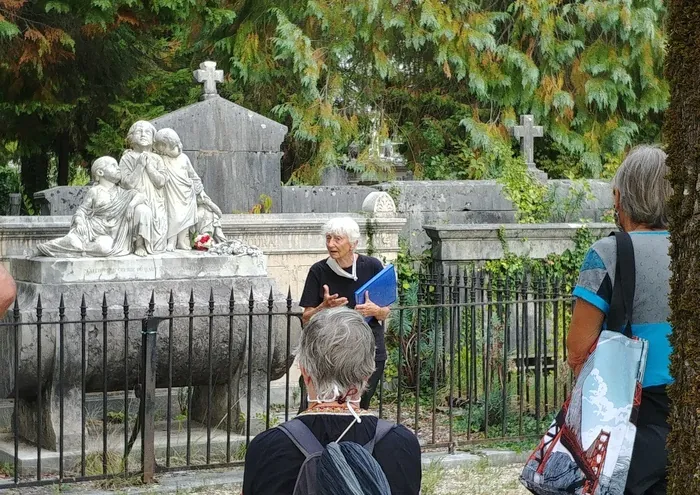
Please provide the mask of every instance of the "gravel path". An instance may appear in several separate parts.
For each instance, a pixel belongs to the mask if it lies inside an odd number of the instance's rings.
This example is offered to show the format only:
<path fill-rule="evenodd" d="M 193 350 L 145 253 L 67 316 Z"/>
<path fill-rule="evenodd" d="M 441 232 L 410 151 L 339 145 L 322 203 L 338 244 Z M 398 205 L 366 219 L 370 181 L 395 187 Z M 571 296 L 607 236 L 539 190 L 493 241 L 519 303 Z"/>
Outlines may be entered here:
<path fill-rule="evenodd" d="M 500 467 L 487 466 L 486 462 L 466 467 L 446 468 L 436 461 L 423 468 L 422 495 L 528 495 L 528 491 L 520 485 L 518 478 L 522 465 L 515 465 Z M 145 495 L 172 494 L 181 495 L 192 494 L 215 495 L 240 495 L 241 485 L 235 482 L 241 479 L 240 473 L 232 478 L 211 478 L 217 475 L 230 475 L 231 471 L 221 470 L 198 474 L 194 480 L 191 478 L 193 471 L 186 475 L 190 483 L 206 485 L 195 488 L 190 484 L 188 488 L 172 482 L 153 485 L 148 488 L 136 486 L 125 486 L 99 487 L 89 484 L 79 484 L 63 487 L 66 493 L 77 495 L 107 495 L 114 494 L 123 495 L 136 494 Z M 18 493 L 22 495 L 48 495 L 58 493 L 55 485 L 17 490 L 7 490 L 8 495 Z"/>
<path fill-rule="evenodd" d="M 447 469 L 437 464 L 433 464 L 424 470 L 423 479 L 422 495 L 529 495 L 528 491 L 519 483 L 518 479 L 522 466 L 492 467 L 481 465 L 465 468 Z M 205 488 L 187 493 L 193 493 L 211 495 L 230 495 L 239 493 L 240 487 L 230 487 L 225 489 L 221 488 Z"/>

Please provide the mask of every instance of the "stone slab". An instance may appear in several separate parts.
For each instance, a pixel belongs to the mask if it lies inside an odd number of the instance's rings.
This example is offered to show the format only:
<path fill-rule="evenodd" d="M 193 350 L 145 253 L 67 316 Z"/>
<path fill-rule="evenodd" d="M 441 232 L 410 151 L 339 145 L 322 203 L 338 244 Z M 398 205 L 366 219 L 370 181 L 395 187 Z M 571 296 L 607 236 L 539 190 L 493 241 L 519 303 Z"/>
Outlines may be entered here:
<path fill-rule="evenodd" d="M 328 186 L 286 186 L 282 188 L 282 213 L 346 213 L 362 211 L 362 205 L 365 198 L 377 189 L 367 186 Z"/>
<path fill-rule="evenodd" d="M 71 215 L 75 212 L 80 204 L 81 204 L 89 186 L 59 186 L 45 190 L 34 193 L 34 198 L 39 207 L 39 214 L 44 216 Z"/>
<path fill-rule="evenodd" d="M 574 247 L 574 237 L 579 228 L 588 228 L 595 237 L 602 237 L 615 229 L 615 225 L 598 223 L 586 224 L 567 223 L 569 224 L 506 224 L 502 225 L 492 224 L 464 225 L 427 225 L 425 229 L 432 242 L 432 253 L 434 261 L 451 264 L 498 259 L 505 257 L 504 242 L 509 253 L 541 260 L 550 254 L 559 254 Z"/>
<path fill-rule="evenodd" d="M 502 190 L 502 185 L 494 180 L 482 180 L 480 181 L 396 181 L 378 185 L 378 189 L 388 192 L 394 197 L 399 212 L 407 212 L 415 210 L 426 211 L 504 211 L 513 210 L 512 202 L 504 197 Z"/>
<path fill-rule="evenodd" d="M 349 173 L 344 169 L 340 167 L 328 167 L 322 170 L 321 177 L 321 184 L 325 186 L 345 186 L 349 185 Z"/>
<path fill-rule="evenodd" d="M 205 191 L 220 208 L 224 214 L 249 212 L 254 205 L 261 202 L 261 195 L 268 195 L 272 200 L 272 212 L 281 212 L 281 180 L 280 163 L 283 153 L 278 151 L 274 152 L 259 152 L 255 151 L 239 152 L 199 150 L 195 151 L 185 150 L 190 159 L 195 170 L 202 180 Z"/>
<path fill-rule="evenodd" d="M 131 255 L 113 258 L 51 258 L 47 257 L 15 258 L 11 259 L 11 269 L 16 281 L 38 284 L 64 284 L 97 282 L 182 280 L 227 277 L 253 277 L 266 276 L 266 260 L 264 256 L 239 255 L 235 256 L 219 256 L 197 251 L 178 251 L 142 257 Z"/>
<path fill-rule="evenodd" d="M 228 238 L 240 240 L 260 248 L 266 254 L 268 275 L 277 282 L 277 286 L 286 294 L 289 287 L 294 300 L 300 296 L 310 266 L 327 255 L 321 230 L 322 226 L 331 218 L 339 216 L 348 216 L 348 213 L 293 213 L 285 214 L 274 213 L 260 215 L 248 214 L 224 215 L 221 220 L 223 230 Z M 0 217 L 0 258 L 9 269 L 9 256 L 28 256 L 37 244 L 67 234 L 72 219 L 68 216 L 52 217 Z M 406 223 L 406 218 L 375 218 L 357 214 L 349 214 L 360 226 L 361 235 L 358 250 L 367 254 L 369 245 L 367 234 L 370 223 L 375 234 L 371 244 L 374 248 L 373 255 L 388 261 L 394 260 L 399 248 L 398 236 Z"/>
<path fill-rule="evenodd" d="M 492 449 L 482 449 L 477 452 L 485 458 L 490 466 L 507 466 L 517 464 L 524 465 L 532 453 L 528 451 L 516 452 L 516 451 Z"/>
<path fill-rule="evenodd" d="M 151 123 L 158 129 L 169 127 L 175 130 L 181 138 L 185 151 L 190 150 L 245 152 L 278 152 L 287 132 L 287 127 L 277 122 L 220 97 L 215 97 L 185 107 L 152 120 Z"/>
<path fill-rule="evenodd" d="M 187 445 L 187 430 L 184 422 L 178 421 L 172 425 L 170 437 L 171 462 L 175 465 L 184 465 Z M 194 464 L 204 464 L 207 446 L 207 431 L 206 426 L 193 422 L 191 429 L 190 454 Z M 18 453 L 17 469 L 20 476 L 30 476 L 36 474 L 38 454 L 36 446 L 20 441 Z M 227 442 L 227 434 L 225 430 L 212 428 L 210 437 L 212 458 L 217 462 L 224 462 Z M 0 433 L 0 465 L 14 466 L 14 441 L 11 433 Z M 167 432 L 163 421 L 156 425 L 155 438 L 155 450 L 157 462 L 164 465 L 167 451 Z M 89 435 L 86 441 L 87 456 L 94 465 L 102 461 L 95 461 L 96 455 L 100 460 L 103 447 L 100 426 L 98 434 Z M 108 434 L 108 452 L 118 456 L 123 455 L 124 449 L 123 427 L 111 429 Z M 42 449 L 41 454 L 42 474 L 54 474 L 58 472 L 59 462 L 59 452 Z M 63 452 L 65 472 L 79 471 L 81 460 L 80 450 Z M 245 444 L 245 436 L 232 433 L 230 438 L 232 456 L 240 451 Z M 130 457 L 130 465 L 136 467 L 140 465 L 141 435 L 139 435 L 133 447 Z"/>

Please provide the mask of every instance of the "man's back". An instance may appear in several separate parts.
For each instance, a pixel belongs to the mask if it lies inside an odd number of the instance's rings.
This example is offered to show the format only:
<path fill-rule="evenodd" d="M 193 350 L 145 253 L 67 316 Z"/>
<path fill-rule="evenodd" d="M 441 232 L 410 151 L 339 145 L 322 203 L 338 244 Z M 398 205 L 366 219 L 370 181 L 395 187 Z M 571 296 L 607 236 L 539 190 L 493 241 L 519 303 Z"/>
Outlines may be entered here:
<path fill-rule="evenodd" d="M 281 429 L 273 428 L 258 435 L 249 445 L 246 456 L 243 493 L 247 495 L 291 495 L 300 469 L 305 457 Z M 417 438 L 406 428 L 400 425 L 391 430 L 374 448 L 374 457 L 382 468 L 389 482 L 393 494 L 419 494 L 421 478 L 420 447 Z M 324 446 L 338 438 L 354 418 L 350 414 L 323 413 L 319 414 L 303 414 L 298 417 L 314 434 L 319 441 Z M 354 424 L 343 438 L 343 441 L 350 441 L 363 445 L 372 439 L 376 430 L 377 418 L 369 414 L 361 416 L 363 422 Z"/>

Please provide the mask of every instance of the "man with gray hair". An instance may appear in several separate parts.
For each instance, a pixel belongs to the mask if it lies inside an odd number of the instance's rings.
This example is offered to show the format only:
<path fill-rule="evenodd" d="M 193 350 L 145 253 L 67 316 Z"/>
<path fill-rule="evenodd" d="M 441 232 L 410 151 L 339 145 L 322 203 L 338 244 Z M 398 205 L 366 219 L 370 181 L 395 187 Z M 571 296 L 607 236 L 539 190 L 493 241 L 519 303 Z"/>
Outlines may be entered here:
<path fill-rule="evenodd" d="M 310 320 L 303 332 L 297 353 L 300 370 L 308 391 L 308 401 L 312 405 L 293 420 L 259 434 L 251 442 L 246 453 L 243 490 L 243 495 L 292 494 L 306 457 L 289 435 L 293 432 L 303 432 L 308 439 L 311 434 L 323 449 L 330 443 L 351 442 L 361 445 L 368 445 L 374 439 L 372 454 L 386 477 L 392 493 L 410 495 L 419 493 L 421 478 L 421 453 L 417 437 L 402 425 L 389 425 L 379 434 L 377 417 L 358 407 L 360 398 L 375 367 L 375 346 L 373 332 L 358 312 L 344 307 L 319 311 Z M 327 487 L 318 493 L 360 493 L 346 489 L 342 484 L 348 479 L 338 479 L 333 486 Z"/>
<path fill-rule="evenodd" d="M 380 307 L 367 297 L 364 303 L 356 306 L 354 293 L 383 269 L 382 263 L 376 258 L 355 253 L 359 241 L 360 231 L 358 224 L 351 217 L 338 217 L 330 219 L 323 227 L 328 257 L 319 261 L 310 267 L 300 302 L 300 306 L 304 309 L 302 319 L 304 323 L 308 322 L 313 316 L 322 310 L 342 306 L 353 308 L 366 317 L 370 317 L 369 324 L 375 337 L 376 353 L 375 371 L 370 378 L 367 390 L 363 396 L 360 405 L 363 409 L 367 409 L 383 372 L 387 355 L 384 340 L 384 331 L 382 323 L 389 315 L 389 307 Z M 302 408 L 306 405 L 302 399 Z"/>

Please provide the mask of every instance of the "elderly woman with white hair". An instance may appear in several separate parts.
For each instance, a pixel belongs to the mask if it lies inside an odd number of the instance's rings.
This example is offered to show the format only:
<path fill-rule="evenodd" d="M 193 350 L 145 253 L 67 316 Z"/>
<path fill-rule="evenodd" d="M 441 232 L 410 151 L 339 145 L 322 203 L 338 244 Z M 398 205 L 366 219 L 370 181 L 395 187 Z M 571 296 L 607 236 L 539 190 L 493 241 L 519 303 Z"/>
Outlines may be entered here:
<path fill-rule="evenodd" d="M 665 387 L 673 382 L 668 367 L 672 349 L 668 338 L 672 331 L 669 321 L 670 264 L 667 202 L 671 194 L 671 188 L 667 176 L 666 155 L 661 149 L 650 146 L 641 146 L 632 150 L 621 165 L 612 181 L 616 222 L 621 230 L 630 234 L 634 253 L 636 279 L 631 326 L 632 334 L 648 341 L 648 358 L 642 386 L 642 397 L 637 422 L 637 430 L 625 495 L 666 494 L 666 468 L 667 456 L 665 443 L 669 428 L 667 421 L 670 406 Z M 606 327 L 615 281 L 617 249 L 614 237 L 606 237 L 596 242 L 586 254 L 573 295 L 576 299 L 567 342 L 569 364 L 577 373 L 585 362 L 602 329 Z"/>
<path fill-rule="evenodd" d="M 375 347 L 373 333 L 359 312 L 340 307 L 320 311 L 312 317 L 302 334 L 297 354 L 300 369 L 312 405 L 293 420 L 259 434 L 253 439 L 246 451 L 243 490 L 243 495 L 283 495 L 297 493 L 337 494 L 344 493 L 387 493 L 411 495 L 420 493 L 421 475 L 421 452 L 418 440 L 406 427 L 383 421 L 357 406 L 360 396 L 375 368 Z M 329 465 L 321 459 L 316 476 L 309 476 L 309 471 L 299 474 L 307 457 L 300 448 L 315 445 L 316 450 L 334 447 L 345 454 L 340 461 L 341 469 L 334 462 Z M 365 445 L 366 453 L 362 456 L 356 455 Z M 315 491 L 308 490 L 310 484 L 316 484 Z"/>
<path fill-rule="evenodd" d="M 384 332 L 381 322 L 385 320 L 390 312 L 389 307 L 380 307 L 367 298 L 365 303 L 355 306 L 354 292 L 384 268 L 378 259 L 356 253 L 360 232 L 358 224 L 350 217 L 338 217 L 330 220 L 322 227 L 329 256 L 311 266 L 305 284 L 299 305 L 304 309 L 302 318 L 304 323 L 321 310 L 341 306 L 353 308 L 366 317 L 371 317 L 369 324 L 373 331 L 376 345 L 375 370 L 371 377 L 366 391 L 360 404 L 361 408 L 367 409 L 383 372 L 387 355 L 384 340 Z M 302 408 L 306 405 L 302 399 Z"/>

